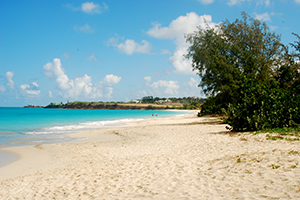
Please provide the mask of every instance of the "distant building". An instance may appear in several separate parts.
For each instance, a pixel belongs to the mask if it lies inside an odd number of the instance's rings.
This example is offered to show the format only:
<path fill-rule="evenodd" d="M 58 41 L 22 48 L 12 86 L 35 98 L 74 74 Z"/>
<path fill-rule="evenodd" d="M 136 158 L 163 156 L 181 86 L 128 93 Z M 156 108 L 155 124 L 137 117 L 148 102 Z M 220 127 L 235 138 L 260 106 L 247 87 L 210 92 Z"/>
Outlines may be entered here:
<path fill-rule="evenodd" d="M 166 103 L 171 103 L 173 102 L 169 99 L 165 99 L 167 100 L 162 100 L 154 101 L 159 104 Z"/>
<path fill-rule="evenodd" d="M 142 101 L 138 100 L 132 100 L 129 102 L 134 103 L 140 103 Z"/>

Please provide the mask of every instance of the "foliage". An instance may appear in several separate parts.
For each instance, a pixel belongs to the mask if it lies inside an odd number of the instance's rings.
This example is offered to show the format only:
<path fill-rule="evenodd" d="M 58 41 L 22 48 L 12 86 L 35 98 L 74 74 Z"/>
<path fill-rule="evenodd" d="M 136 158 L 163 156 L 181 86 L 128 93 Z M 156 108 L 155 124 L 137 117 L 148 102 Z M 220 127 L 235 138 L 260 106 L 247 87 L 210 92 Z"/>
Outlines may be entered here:
<path fill-rule="evenodd" d="M 300 123 L 300 93 L 297 93 L 295 88 L 280 88 L 280 83 L 271 79 L 269 84 L 258 84 L 251 80 L 245 82 L 237 91 L 240 93 L 240 97 L 233 104 L 229 104 L 228 109 L 224 109 L 225 114 L 228 116 L 225 122 L 232 126 L 233 131 L 254 131 L 264 129 L 270 129 L 278 127 L 289 127 L 298 126 Z"/>
<path fill-rule="evenodd" d="M 252 131 L 264 129 L 270 129 L 278 127 L 296 127 L 300 125 L 300 79 L 299 54 L 289 52 L 288 47 L 280 43 L 280 36 L 270 32 L 265 23 L 250 17 L 246 13 L 242 13 L 243 19 L 238 19 L 231 23 L 227 20 L 216 28 L 199 29 L 199 31 L 187 36 L 187 41 L 191 43 L 187 57 L 192 57 L 193 69 L 197 71 L 201 79 L 200 85 L 203 89 L 204 93 L 210 97 L 202 104 L 200 115 L 218 113 L 224 113 L 228 116 L 225 120 L 233 131 Z M 296 42 L 292 45 L 298 53 L 300 49 L 300 42 Z M 295 34 L 294 35 L 300 40 L 299 35 Z"/>
<path fill-rule="evenodd" d="M 203 88 L 204 94 L 211 97 L 204 104 L 201 110 L 202 114 L 222 113 L 221 108 L 226 108 L 228 103 L 232 103 L 240 96 L 237 92 L 245 77 L 253 80 L 258 83 L 265 83 L 273 74 L 273 67 L 277 65 L 278 58 L 281 52 L 282 46 L 280 42 L 280 36 L 270 32 L 265 23 L 254 19 L 245 13 L 242 13 L 243 19 L 241 20 L 238 19 L 231 23 L 227 20 L 215 28 L 199 29 L 198 31 L 187 36 L 187 42 L 191 43 L 186 57 L 192 58 L 192 66 L 197 72 L 201 78 L 199 86 Z M 221 106 L 213 105 L 216 102 L 222 102 Z"/>
<path fill-rule="evenodd" d="M 147 109 L 151 109 L 151 110 L 155 108 L 151 105 L 149 105 L 148 104 Z"/>
<path fill-rule="evenodd" d="M 153 96 L 146 96 L 142 98 L 141 102 L 144 103 L 154 103 L 154 99 Z"/>

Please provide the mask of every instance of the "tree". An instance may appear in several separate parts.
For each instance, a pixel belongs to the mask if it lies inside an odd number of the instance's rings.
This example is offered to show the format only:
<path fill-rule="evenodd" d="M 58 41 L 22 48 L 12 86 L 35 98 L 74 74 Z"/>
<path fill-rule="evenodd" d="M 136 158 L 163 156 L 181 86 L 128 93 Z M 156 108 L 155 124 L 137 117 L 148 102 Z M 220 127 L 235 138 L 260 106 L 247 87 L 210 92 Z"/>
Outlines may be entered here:
<path fill-rule="evenodd" d="M 185 57 L 192 58 L 192 66 L 197 72 L 201 78 L 200 86 L 208 97 L 204 104 L 202 105 L 200 114 L 223 113 L 227 115 L 225 122 L 231 126 L 230 129 L 236 131 L 252 131 L 270 128 L 300 126 L 300 36 L 294 33 L 298 40 L 290 45 L 297 51 L 291 53 L 288 47 L 280 43 L 280 36 L 270 31 L 266 24 L 250 17 L 246 13 L 242 13 L 242 20 L 237 19 L 232 23 L 227 20 L 215 28 L 200 29 L 196 32 L 187 36 L 187 42 L 191 43 L 188 53 Z"/>
<path fill-rule="evenodd" d="M 188 50 L 187 58 L 192 58 L 192 68 L 197 72 L 201 79 L 199 86 L 202 87 L 204 94 L 210 97 L 204 104 L 204 107 L 210 108 L 216 112 L 221 113 L 221 108 L 227 108 L 228 103 L 234 103 L 239 96 L 237 92 L 240 86 L 246 79 L 250 79 L 255 82 L 260 83 L 266 83 L 271 78 L 275 76 L 274 72 L 280 65 L 280 59 L 277 59 L 282 56 L 282 50 L 283 46 L 280 41 L 280 35 L 271 32 L 265 23 L 252 18 L 243 11 L 241 20 L 237 19 L 232 23 L 227 20 L 216 27 L 208 27 L 205 29 L 198 28 L 198 31 L 186 36 L 187 40 L 191 45 Z M 208 101 L 217 101 L 222 103 L 216 107 L 206 106 L 205 104 L 215 105 Z M 200 111 L 207 115 L 211 110 L 203 110 Z"/>
<path fill-rule="evenodd" d="M 142 103 L 153 103 L 154 101 L 154 100 L 153 96 L 146 96 L 142 98 Z"/>

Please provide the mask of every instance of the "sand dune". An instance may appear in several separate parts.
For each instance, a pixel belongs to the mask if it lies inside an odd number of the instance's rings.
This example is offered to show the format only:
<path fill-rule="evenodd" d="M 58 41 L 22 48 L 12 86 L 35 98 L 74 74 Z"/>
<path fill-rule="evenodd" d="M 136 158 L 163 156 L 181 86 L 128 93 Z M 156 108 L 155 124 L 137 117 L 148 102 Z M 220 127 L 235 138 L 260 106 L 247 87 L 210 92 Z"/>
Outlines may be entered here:
<path fill-rule="evenodd" d="M 0 199 L 300 199 L 300 152 L 300 142 L 278 141 L 270 141 L 265 139 L 265 134 L 252 135 L 248 134 L 236 135 L 228 134 L 224 124 L 219 124 L 205 118 L 199 118 L 193 115 L 166 119 L 158 119 L 144 122 L 132 123 L 126 127 L 93 130 L 74 134 L 73 136 L 89 137 L 89 139 L 77 142 L 69 143 L 8 148 L 7 150 L 18 153 L 23 157 L 18 161 L 0 169 Z M 291 168 L 295 165 L 299 168 Z"/>

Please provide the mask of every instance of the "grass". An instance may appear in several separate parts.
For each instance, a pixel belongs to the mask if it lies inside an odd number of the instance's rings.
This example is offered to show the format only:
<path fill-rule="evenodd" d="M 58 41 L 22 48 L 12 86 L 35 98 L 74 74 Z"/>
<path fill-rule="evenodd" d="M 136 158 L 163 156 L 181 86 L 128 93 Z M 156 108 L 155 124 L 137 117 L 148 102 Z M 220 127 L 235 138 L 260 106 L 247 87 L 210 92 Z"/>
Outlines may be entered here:
<path fill-rule="evenodd" d="M 296 151 L 292 150 L 293 151 L 288 152 L 288 154 L 298 154 L 300 152 Z"/>
<path fill-rule="evenodd" d="M 284 140 L 282 139 L 289 141 L 300 141 L 300 127 L 293 128 L 289 127 L 290 128 L 285 127 L 283 128 L 265 129 L 258 131 L 252 133 L 255 135 L 261 133 L 270 133 L 266 135 L 266 139 L 269 140 L 279 140 L 277 139 Z"/>
<path fill-rule="evenodd" d="M 281 168 L 279 167 L 281 166 L 277 165 L 272 164 L 272 169 L 276 169 Z"/>

